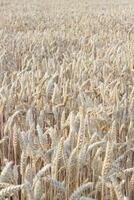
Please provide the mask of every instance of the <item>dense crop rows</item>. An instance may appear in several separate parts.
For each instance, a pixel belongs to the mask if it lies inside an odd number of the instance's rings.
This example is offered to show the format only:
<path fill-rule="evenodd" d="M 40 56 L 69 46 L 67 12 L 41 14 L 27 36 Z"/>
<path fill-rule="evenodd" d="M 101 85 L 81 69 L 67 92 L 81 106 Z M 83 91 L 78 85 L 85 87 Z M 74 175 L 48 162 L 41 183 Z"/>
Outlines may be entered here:
<path fill-rule="evenodd" d="M 0 2 L 0 200 L 105 200 L 134 200 L 134 23 L 134 7 L 132 3 L 114 1 L 114 3 L 99 2 L 93 3 L 76 1 L 53 1 L 49 2 L 45 0 L 23 1 L 5 1 Z"/>

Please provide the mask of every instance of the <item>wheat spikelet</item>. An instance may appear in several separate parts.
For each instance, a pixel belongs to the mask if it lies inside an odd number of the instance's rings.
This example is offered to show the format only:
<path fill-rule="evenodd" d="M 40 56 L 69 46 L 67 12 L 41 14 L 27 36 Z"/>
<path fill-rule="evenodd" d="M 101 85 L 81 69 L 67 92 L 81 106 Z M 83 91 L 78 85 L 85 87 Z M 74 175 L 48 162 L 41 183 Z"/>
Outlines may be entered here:
<path fill-rule="evenodd" d="M 26 114 L 26 122 L 27 122 L 30 127 L 31 125 L 29 124 L 32 124 L 34 120 L 33 117 L 32 107 L 31 109 L 30 107 Z"/>
<path fill-rule="evenodd" d="M 60 95 L 59 97 L 60 92 L 58 87 L 57 84 L 54 83 L 54 88 L 52 98 L 52 103 L 53 105 L 58 104 L 60 99 L 59 100 Z"/>
<path fill-rule="evenodd" d="M 26 195 L 28 199 L 29 200 L 35 199 L 34 198 L 34 192 L 32 186 L 29 182 L 29 180 L 28 182 L 25 178 L 24 182 L 25 186 L 23 191 L 22 189 L 22 194 L 21 195 L 23 199 L 23 196 L 26 196 L 24 195 L 25 193 L 26 190 Z"/>
<path fill-rule="evenodd" d="M 106 142 L 104 141 L 100 141 L 96 142 L 92 144 L 91 143 L 87 149 L 87 153 L 90 153 L 88 152 L 92 151 L 93 148 L 94 150 L 94 148 L 99 146 L 102 145 L 106 144 Z"/>
<path fill-rule="evenodd" d="M 84 143 L 85 135 L 84 136 L 85 132 L 85 126 L 84 113 L 84 109 L 82 108 L 80 108 L 80 124 L 78 136 L 78 140 L 77 145 L 80 146 Z"/>
<path fill-rule="evenodd" d="M 51 163 L 47 164 L 38 171 L 33 181 L 34 182 L 36 182 L 36 180 L 42 178 L 40 177 L 45 176 L 46 171 L 48 171 L 51 167 Z"/>
<path fill-rule="evenodd" d="M 81 149 L 80 151 L 78 160 L 79 166 L 81 166 L 85 165 L 87 156 L 87 145 L 85 144 Z"/>
<path fill-rule="evenodd" d="M 42 195 L 42 191 L 43 193 L 42 188 L 42 184 L 41 180 L 37 180 L 36 184 L 35 182 L 34 193 L 34 199 L 40 200 L 40 199 Z"/>
<path fill-rule="evenodd" d="M 117 130 L 118 132 L 117 127 L 117 121 L 115 119 L 112 124 L 111 131 L 111 135 L 112 141 L 115 136 L 115 140 L 118 142 L 119 142 L 119 136 Z"/>
<path fill-rule="evenodd" d="M 61 129 L 63 129 L 66 121 L 66 113 L 64 109 L 61 115 L 60 125 Z"/>
<path fill-rule="evenodd" d="M 13 186 L 15 185 L 11 186 L 13 185 L 6 187 L 6 188 L 1 190 L 0 193 L 0 198 L 6 197 L 7 195 L 11 195 L 17 192 L 23 188 L 24 186 L 25 185 L 21 185 Z"/>
<path fill-rule="evenodd" d="M 105 157 L 104 162 L 103 160 L 102 173 L 102 177 L 105 181 L 107 178 L 107 176 L 109 171 L 111 167 L 112 159 L 113 152 L 113 148 L 112 144 L 109 143 L 111 142 L 107 142 L 106 150 Z M 104 193 L 105 189 L 105 185 L 103 182 L 102 189 L 102 195 L 103 199 L 105 195 Z"/>
<path fill-rule="evenodd" d="M 25 132 L 21 132 L 19 133 L 18 134 L 18 139 L 21 150 L 25 149 L 28 141 L 27 142 L 27 137 Z"/>
<path fill-rule="evenodd" d="M 16 184 L 18 183 L 19 174 L 18 169 L 18 167 L 19 166 L 15 165 L 13 167 L 13 178 Z"/>
<path fill-rule="evenodd" d="M 47 140 L 44 134 L 43 135 L 43 130 L 42 129 L 39 125 L 38 123 L 37 125 L 37 130 L 40 144 L 42 148 L 43 149 L 46 143 L 46 139 Z"/>
<path fill-rule="evenodd" d="M 59 181 L 58 181 L 55 179 L 49 176 L 48 176 L 44 178 L 46 179 L 45 180 L 49 182 L 53 187 L 58 189 L 59 190 L 63 191 L 64 193 L 65 189 L 64 184 Z"/>
<path fill-rule="evenodd" d="M 102 177 L 106 178 L 104 177 L 106 177 L 109 170 L 111 166 L 112 158 L 113 150 L 113 146 L 114 145 L 110 144 L 110 142 L 107 142 L 106 152 L 105 157 L 103 164 L 102 173 Z"/>
<path fill-rule="evenodd" d="M 70 199 L 70 200 L 74 200 L 79 198 L 78 197 L 82 194 L 80 193 L 84 193 L 82 192 L 88 189 L 93 187 L 93 183 L 89 182 L 84 184 L 83 184 L 79 187 L 71 194 Z"/>
<path fill-rule="evenodd" d="M 21 113 L 21 110 L 19 110 L 15 112 L 9 119 L 7 124 L 7 128 L 10 132 L 11 128 L 11 127 L 16 116 Z"/>
<path fill-rule="evenodd" d="M 53 148 L 54 146 L 54 149 L 57 144 L 58 140 L 56 132 L 56 129 L 51 127 L 50 127 L 48 131 L 49 134 L 51 138 L 52 142 L 51 147 Z"/>
<path fill-rule="evenodd" d="M 17 145 L 18 141 L 17 137 L 18 139 L 17 134 L 17 128 L 16 124 L 14 124 L 13 129 L 13 145 L 15 158 L 15 164 L 17 161 L 17 151 L 16 153 L 17 150 Z"/>
<path fill-rule="evenodd" d="M 8 161 L 5 167 L 4 167 L 1 173 L 0 178 L 0 182 L 7 182 L 7 183 L 11 181 L 12 180 L 13 172 L 12 165 L 13 167 L 13 163 L 11 160 L 9 163 Z"/>
<path fill-rule="evenodd" d="M 118 200 L 120 200 L 124 198 L 124 196 L 121 190 L 121 188 L 117 181 L 118 180 L 114 177 L 111 178 L 114 189 Z"/>
<path fill-rule="evenodd" d="M 32 184 L 33 178 L 33 172 L 32 168 L 30 164 L 29 163 L 26 167 L 25 172 L 25 178 L 28 182 Z"/>
<path fill-rule="evenodd" d="M 72 111 L 71 113 L 70 111 L 69 118 L 70 132 L 70 134 L 74 134 L 76 130 L 74 120 L 75 122 L 75 113 Z"/>
<path fill-rule="evenodd" d="M 24 150 L 21 154 L 20 167 L 20 172 L 23 177 L 24 175 L 25 169 L 27 162 L 26 163 L 27 159 L 27 155 L 25 151 Z"/>
<path fill-rule="evenodd" d="M 78 156 L 78 154 L 77 156 L 78 152 L 78 147 L 77 147 L 72 151 L 67 164 L 67 172 L 68 176 L 66 177 L 67 179 L 67 192 L 68 190 L 67 195 L 69 195 L 71 193 L 73 185 L 72 187 L 72 185 L 77 184 L 78 184 L 76 180 L 77 178 L 77 176 L 76 176 L 78 172 L 77 173 L 78 168 L 77 170 Z"/>
<path fill-rule="evenodd" d="M 52 177 L 56 178 L 55 177 L 57 176 L 58 168 L 59 160 L 61 162 L 62 157 L 63 159 L 63 148 L 64 142 L 63 144 L 64 138 L 61 138 L 60 142 L 57 148 L 55 157 L 52 164 Z"/>

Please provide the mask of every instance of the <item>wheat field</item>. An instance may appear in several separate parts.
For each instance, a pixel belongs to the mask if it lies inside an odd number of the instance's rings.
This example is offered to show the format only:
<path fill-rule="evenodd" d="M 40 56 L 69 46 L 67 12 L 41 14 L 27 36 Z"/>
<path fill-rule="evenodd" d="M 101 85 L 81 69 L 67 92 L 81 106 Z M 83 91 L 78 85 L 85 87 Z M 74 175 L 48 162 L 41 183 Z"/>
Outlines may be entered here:
<path fill-rule="evenodd" d="M 111 1 L 65 0 L 28 0 L 18 1 L 0 0 L 0 200 L 134 200 L 134 2 L 126 0 Z"/>

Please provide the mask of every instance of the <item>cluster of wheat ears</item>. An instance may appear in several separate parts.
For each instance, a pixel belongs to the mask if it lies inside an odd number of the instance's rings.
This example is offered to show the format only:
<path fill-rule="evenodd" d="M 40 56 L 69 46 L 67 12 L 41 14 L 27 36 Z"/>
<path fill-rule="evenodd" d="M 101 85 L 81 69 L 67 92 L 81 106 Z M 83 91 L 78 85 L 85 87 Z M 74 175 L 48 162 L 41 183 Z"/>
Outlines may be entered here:
<path fill-rule="evenodd" d="M 53 1 L 49 2 L 41 0 L 30 1 L 26 0 L 21 2 L 15 0 L 11 1 L 0 1 L 0 200 L 98 200 L 134 200 L 134 23 L 134 6 L 129 4 L 104 4 L 75 1 Z"/>

